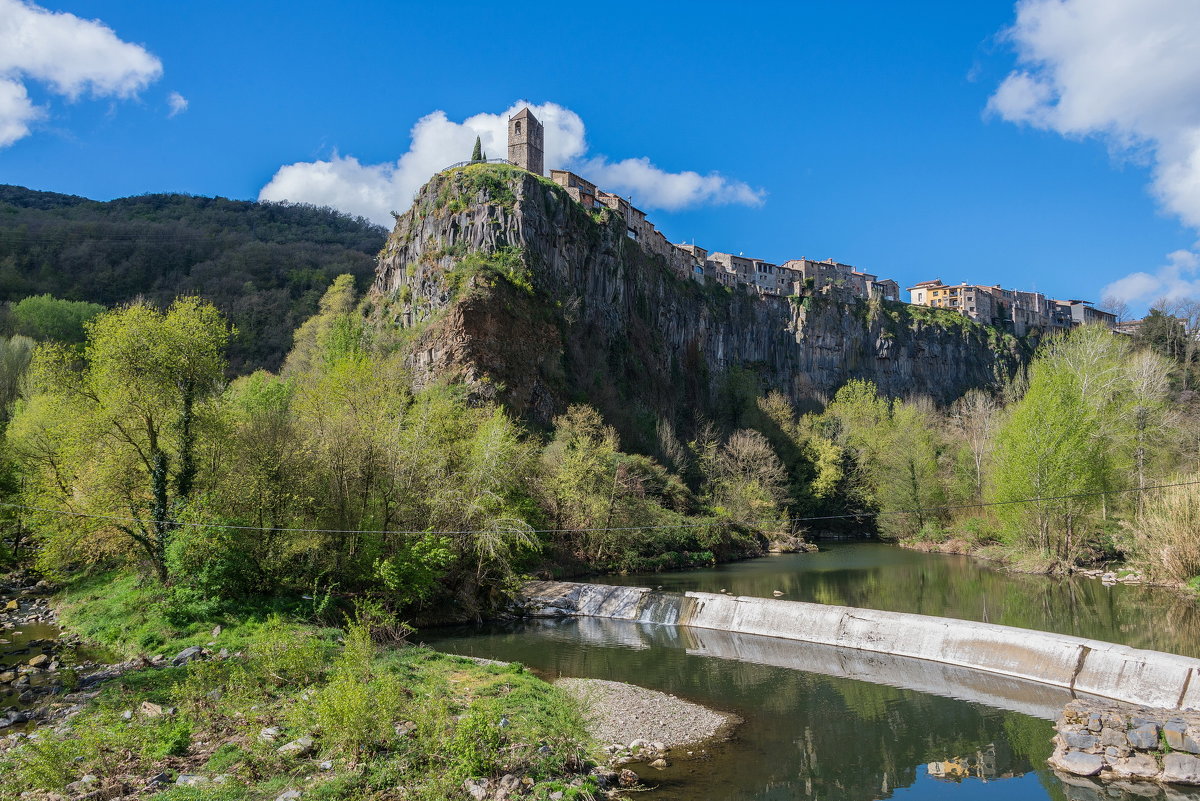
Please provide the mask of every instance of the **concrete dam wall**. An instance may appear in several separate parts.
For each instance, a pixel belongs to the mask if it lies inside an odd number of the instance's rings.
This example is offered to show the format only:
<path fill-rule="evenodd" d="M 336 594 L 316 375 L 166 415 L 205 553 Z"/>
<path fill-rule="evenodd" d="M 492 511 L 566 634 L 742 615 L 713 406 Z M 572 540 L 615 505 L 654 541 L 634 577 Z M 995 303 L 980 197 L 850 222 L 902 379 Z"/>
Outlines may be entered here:
<path fill-rule="evenodd" d="M 646 588 L 541 581 L 527 583 L 520 597 L 528 615 L 551 617 L 574 616 L 617 619 L 764 636 L 919 659 L 1006 676 L 1142 706 L 1173 708 L 1200 708 L 1200 660 L 1060 634 L 938 617 L 790 601 L 697 592 L 677 593 L 654 592 Z"/>

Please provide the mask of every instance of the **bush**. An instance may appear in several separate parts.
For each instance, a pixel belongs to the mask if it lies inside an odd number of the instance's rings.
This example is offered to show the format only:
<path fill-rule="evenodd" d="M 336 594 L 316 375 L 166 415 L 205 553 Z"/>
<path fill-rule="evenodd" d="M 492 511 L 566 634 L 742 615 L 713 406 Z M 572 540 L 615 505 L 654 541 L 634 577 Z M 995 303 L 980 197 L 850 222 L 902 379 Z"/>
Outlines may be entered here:
<path fill-rule="evenodd" d="M 249 648 L 249 670 L 262 681 L 276 686 L 305 685 L 312 683 L 321 673 L 324 659 L 324 646 L 311 632 L 295 630 L 277 615 L 272 615 Z"/>
<path fill-rule="evenodd" d="M 951 535 L 939 521 L 926 521 L 916 535 L 916 539 L 921 541 L 933 543 L 941 543 L 947 541 Z"/>
<path fill-rule="evenodd" d="M 184 607 L 198 604 L 206 600 L 219 601 L 243 597 L 254 591 L 258 583 L 258 574 L 243 531 L 211 526 L 196 526 L 184 525 L 176 531 L 166 550 L 167 573 L 174 579 L 179 601 Z M 211 616 L 216 609 L 203 609 L 196 617 Z"/>
<path fill-rule="evenodd" d="M 312 708 L 312 715 L 326 745 L 350 752 L 356 756 L 384 748 L 396 738 L 395 724 L 403 719 L 406 691 L 395 674 L 388 671 L 376 671 L 375 648 L 370 624 L 361 618 L 347 628 L 344 648 L 336 663 L 328 684 L 319 691 Z"/>

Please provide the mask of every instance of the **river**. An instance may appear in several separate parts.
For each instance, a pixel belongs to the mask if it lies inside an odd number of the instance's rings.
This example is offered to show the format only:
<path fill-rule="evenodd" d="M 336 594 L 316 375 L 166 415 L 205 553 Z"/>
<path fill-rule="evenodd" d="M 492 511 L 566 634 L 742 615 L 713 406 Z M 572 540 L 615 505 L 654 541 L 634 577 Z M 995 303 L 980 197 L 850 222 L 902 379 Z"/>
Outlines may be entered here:
<path fill-rule="evenodd" d="M 624 681 L 677 695 L 743 717 L 733 740 L 710 747 L 703 758 L 678 759 L 665 771 L 637 768 L 657 789 L 639 796 L 649 801 L 720 800 L 737 801 L 921 799 L 1049 799 L 1150 798 L 1065 785 L 1045 765 L 1053 732 L 1048 713 L 1064 700 L 1058 690 L 998 687 L 996 699 L 971 691 L 971 678 L 939 673 L 927 663 L 872 658 L 776 640 L 618 621 L 574 619 L 500 624 L 425 632 L 428 643 L 447 652 L 521 662 L 545 677 L 572 676 Z M 1094 579 L 1065 579 L 1006 573 L 972 558 L 910 551 L 877 543 L 831 543 L 819 553 L 776 556 L 679 573 L 603 578 L 599 582 L 772 597 L 779 590 L 783 598 L 962 618 L 1065 633 L 1200 657 L 1200 606 L 1167 590 L 1137 586 L 1107 587 Z"/>

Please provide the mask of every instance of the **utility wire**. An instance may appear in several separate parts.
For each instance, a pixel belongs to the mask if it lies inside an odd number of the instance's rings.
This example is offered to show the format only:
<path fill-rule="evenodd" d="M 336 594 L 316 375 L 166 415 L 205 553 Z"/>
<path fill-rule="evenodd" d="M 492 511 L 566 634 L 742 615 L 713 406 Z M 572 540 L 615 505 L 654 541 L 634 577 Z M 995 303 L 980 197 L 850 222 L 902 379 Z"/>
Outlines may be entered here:
<path fill-rule="evenodd" d="M 181 527 L 213 528 L 229 530 L 246 530 L 300 533 L 337 534 L 412 534 L 461 535 L 481 533 L 487 530 L 380 530 L 292 528 L 266 528 L 257 526 L 179 521 L 146 520 L 130 517 L 94 514 L 11 503 L 0 502 L 0 507 L 45 513 L 62 516 L 148 525 L 157 524 Z M 1034 503 L 1121 494 L 1187 486 L 1200 485 L 1198 480 L 1193 481 L 1154 485 L 1138 488 L 1099 491 L 1052 496 L 969 504 L 935 506 L 917 510 L 903 510 L 892 512 L 877 512 L 867 511 L 834 515 L 788 518 L 786 522 L 795 523 L 847 519 L 857 520 L 894 515 L 919 515 L 933 512 Z M 516 526 L 507 526 L 513 530 L 541 534 L 608 532 L 668 529 L 706 528 L 716 525 L 716 521 L 701 523 L 560 529 L 527 529 Z M 764 520 L 752 524 L 778 524 L 778 520 Z M 740 521 L 745 525 L 752 525 L 751 521 Z"/>

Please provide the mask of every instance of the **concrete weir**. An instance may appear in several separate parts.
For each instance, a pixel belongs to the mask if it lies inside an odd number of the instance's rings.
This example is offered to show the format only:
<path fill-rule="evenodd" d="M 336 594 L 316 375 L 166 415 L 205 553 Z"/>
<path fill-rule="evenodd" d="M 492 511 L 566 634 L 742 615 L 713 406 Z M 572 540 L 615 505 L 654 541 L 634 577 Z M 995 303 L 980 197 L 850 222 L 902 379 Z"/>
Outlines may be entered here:
<path fill-rule="evenodd" d="M 574 616 L 618 619 L 756 635 L 920 659 L 1025 680 L 1141 706 L 1165 708 L 1200 708 L 1200 660 L 1066 635 L 940 617 L 790 601 L 699 592 L 665 593 L 643 588 L 564 582 L 538 581 L 526 583 L 520 595 L 527 615 L 551 617 Z"/>

